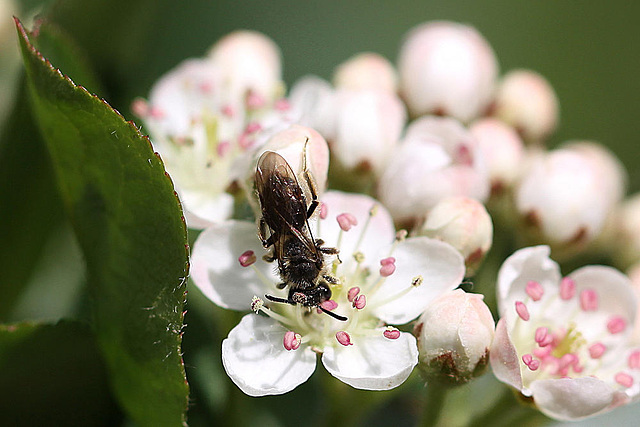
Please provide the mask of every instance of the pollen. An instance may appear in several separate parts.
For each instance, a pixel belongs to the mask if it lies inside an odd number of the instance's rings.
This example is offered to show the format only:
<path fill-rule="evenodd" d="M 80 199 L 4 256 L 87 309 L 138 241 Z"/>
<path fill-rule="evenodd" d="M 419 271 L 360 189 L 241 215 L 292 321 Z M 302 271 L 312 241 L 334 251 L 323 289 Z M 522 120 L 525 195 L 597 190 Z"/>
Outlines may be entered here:
<path fill-rule="evenodd" d="M 423 276 L 419 275 L 412 279 L 411 284 L 412 287 L 417 287 L 421 285 L 422 285 L 423 281 L 424 281 Z"/>
<path fill-rule="evenodd" d="M 348 333 L 344 331 L 340 331 L 336 332 L 336 338 L 338 342 L 342 345 L 346 347 L 347 346 L 353 345 L 353 344 L 350 337 Z"/>
<path fill-rule="evenodd" d="M 264 301 L 260 298 L 256 296 L 253 296 L 251 303 L 251 310 L 257 313 L 264 307 Z"/>

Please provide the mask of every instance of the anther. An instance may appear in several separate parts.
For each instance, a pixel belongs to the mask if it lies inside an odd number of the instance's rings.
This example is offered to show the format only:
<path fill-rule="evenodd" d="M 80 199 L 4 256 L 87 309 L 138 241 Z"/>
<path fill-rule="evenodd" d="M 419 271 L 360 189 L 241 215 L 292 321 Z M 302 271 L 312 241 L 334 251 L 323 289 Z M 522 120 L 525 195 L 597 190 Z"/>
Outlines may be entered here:
<path fill-rule="evenodd" d="M 628 374 L 622 372 L 618 372 L 614 377 L 616 382 L 622 386 L 626 388 L 630 388 L 633 385 L 634 381 L 632 376 Z"/>
<path fill-rule="evenodd" d="M 589 354 L 592 359 L 598 359 L 602 357 L 606 350 L 606 346 L 603 344 L 599 342 L 592 344 L 588 349 L 589 353 Z"/>
<path fill-rule="evenodd" d="M 326 204 L 327 203 L 321 203 L 320 208 L 320 215 L 319 213 L 320 219 L 326 219 L 328 215 L 328 208 Z"/>
<path fill-rule="evenodd" d="M 229 141 L 220 141 L 216 147 L 216 151 L 219 157 L 224 157 L 230 150 L 231 149 L 231 145 Z"/>
<path fill-rule="evenodd" d="M 378 204 L 374 204 L 369 211 L 369 215 L 372 217 L 376 215 L 378 211 Z"/>
<path fill-rule="evenodd" d="M 580 305 L 583 311 L 596 311 L 598 308 L 598 296 L 595 290 L 591 289 L 584 289 L 580 294 Z"/>
<path fill-rule="evenodd" d="M 141 98 L 136 98 L 132 103 L 131 108 L 134 114 L 139 117 L 142 118 L 146 117 L 149 113 L 149 106 L 146 100 L 145 100 Z"/>
<path fill-rule="evenodd" d="M 339 215 L 338 215 L 336 219 L 341 229 L 346 232 L 350 230 L 353 226 L 357 225 L 357 219 L 352 214 L 348 213 L 343 213 Z"/>
<path fill-rule="evenodd" d="M 260 298 L 256 296 L 253 296 L 251 303 L 251 310 L 257 313 L 262 309 L 264 305 L 264 301 Z"/>
<path fill-rule="evenodd" d="M 406 238 L 408 234 L 407 230 L 401 229 L 403 230 L 399 230 L 396 234 L 396 238 L 395 236 L 396 241 L 404 241 Z"/>
<path fill-rule="evenodd" d="M 250 266 L 254 263 L 256 262 L 256 256 L 253 250 L 248 250 L 246 251 L 240 255 L 238 259 L 239 262 L 242 267 L 246 267 Z"/>
<path fill-rule="evenodd" d="M 395 258 L 393 257 L 387 257 L 389 258 L 385 258 L 380 261 L 381 266 L 380 271 L 380 275 L 383 277 L 387 277 L 393 274 L 394 273 L 396 268 L 395 263 Z"/>
<path fill-rule="evenodd" d="M 349 289 L 347 293 L 347 298 L 349 302 L 353 302 L 356 297 L 359 293 L 360 292 L 360 288 L 358 287 L 353 287 Z"/>
<path fill-rule="evenodd" d="M 357 251 L 353 253 L 353 257 L 354 259 L 357 263 L 361 263 L 364 262 L 365 258 L 365 254 L 360 251 Z"/>
<path fill-rule="evenodd" d="M 540 361 L 536 359 L 535 360 L 531 354 L 523 354 L 522 359 L 523 363 L 532 371 L 536 371 L 539 367 L 540 365 Z"/>
<path fill-rule="evenodd" d="M 566 301 L 571 299 L 576 293 L 576 282 L 572 278 L 568 277 L 563 277 L 560 283 L 560 298 Z"/>
<path fill-rule="evenodd" d="M 256 109 L 260 108 L 265 105 L 266 101 L 262 96 L 258 94 L 253 91 L 250 91 L 247 95 L 246 100 L 246 104 L 247 108 L 252 109 Z"/>
<path fill-rule="evenodd" d="M 353 301 L 353 307 L 359 310 L 363 309 L 366 305 L 366 296 L 364 295 L 358 295 Z"/>
<path fill-rule="evenodd" d="M 628 360 L 628 365 L 630 369 L 640 369 L 640 350 L 635 350 L 629 355 Z"/>
<path fill-rule="evenodd" d="M 526 306 L 523 302 L 519 301 L 515 301 L 515 308 L 518 315 L 522 320 L 527 321 L 530 319 L 530 315 L 528 310 Z"/>
<path fill-rule="evenodd" d="M 388 327 L 383 331 L 383 335 L 385 338 L 394 340 L 399 338 L 401 334 L 399 330 L 390 326 L 386 326 Z"/>
<path fill-rule="evenodd" d="M 249 134 L 254 133 L 260 131 L 262 127 L 261 127 L 260 123 L 256 122 L 252 122 L 246 125 L 245 132 Z"/>
<path fill-rule="evenodd" d="M 535 332 L 535 339 L 536 343 L 540 344 L 547 341 L 549 335 L 548 334 L 548 329 L 545 327 L 538 327 Z"/>
<path fill-rule="evenodd" d="M 411 284 L 412 287 L 416 287 L 421 286 L 424 280 L 422 276 L 420 274 L 412 279 Z"/>
<path fill-rule="evenodd" d="M 544 294 L 544 290 L 541 284 L 535 281 L 530 281 L 526 284 L 525 291 L 530 298 L 534 301 L 539 301 L 543 295 Z"/>
<path fill-rule="evenodd" d="M 337 302 L 334 300 L 326 300 L 321 303 L 320 306 L 326 310 L 331 311 L 335 310 L 338 306 Z"/>
<path fill-rule="evenodd" d="M 283 344 L 285 348 L 285 349 L 289 351 L 298 349 L 301 343 L 301 338 L 300 334 L 295 333 L 292 331 L 287 331 L 284 336 L 283 340 Z"/>
<path fill-rule="evenodd" d="M 353 344 L 350 339 L 350 337 L 348 333 L 344 331 L 339 331 L 337 332 L 336 333 L 336 338 L 339 343 L 344 346 L 354 345 Z"/>
<path fill-rule="evenodd" d="M 234 108 L 230 105 L 228 104 L 223 107 L 222 107 L 221 111 L 223 115 L 229 118 L 232 118 L 235 114 Z"/>
<path fill-rule="evenodd" d="M 623 332 L 626 328 L 627 323 L 625 319 L 623 317 L 619 316 L 613 316 L 607 323 L 607 327 L 608 331 L 612 334 L 615 334 Z"/>

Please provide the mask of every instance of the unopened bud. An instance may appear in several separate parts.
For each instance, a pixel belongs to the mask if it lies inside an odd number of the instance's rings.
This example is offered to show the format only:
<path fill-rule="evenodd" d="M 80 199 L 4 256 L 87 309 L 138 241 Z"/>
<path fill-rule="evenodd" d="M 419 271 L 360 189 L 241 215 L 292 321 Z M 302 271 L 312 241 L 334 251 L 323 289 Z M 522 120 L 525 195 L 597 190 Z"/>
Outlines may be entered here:
<path fill-rule="evenodd" d="M 433 301 L 419 319 L 414 332 L 418 337 L 419 363 L 427 379 L 431 380 L 435 379 L 453 385 L 463 384 L 484 372 L 489 360 L 489 353 L 495 330 L 495 324 L 489 309 L 483 301 L 481 295 L 467 293 L 458 289 L 443 295 Z"/>
<path fill-rule="evenodd" d="M 385 58 L 376 53 L 367 52 L 356 55 L 338 66 L 334 75 L 333 81 L 336 88 L 354 90 L 380 90 L 392 93 L 397 93 L 397 74 L 392 64 Z"/>

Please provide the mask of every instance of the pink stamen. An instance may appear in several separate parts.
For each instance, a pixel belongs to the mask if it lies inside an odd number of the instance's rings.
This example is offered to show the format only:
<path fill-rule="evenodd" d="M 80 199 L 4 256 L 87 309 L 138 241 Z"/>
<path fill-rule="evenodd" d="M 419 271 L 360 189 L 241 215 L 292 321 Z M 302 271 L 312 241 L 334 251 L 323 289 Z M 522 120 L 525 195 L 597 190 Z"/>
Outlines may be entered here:
<path fill-rule="evenodd" d="M 598 296 L 595 290 L 591 289 L 584 289 L 580 294 L 580 305 L 583 311 L 596 311 L 598 308 Z"/>
<path fill-rule="evenodd" d="M 560 297 L 564 300 L 568 300 L 572 298 L 575 294 L 576 288 L 575 281 L 568 277 L 564 277 L 561 282 L 560 287 Z"/>
<path fill-rule="evenodd" d="M 277 111 L 288 111 L 291 107 L 290 103 L 289 102 L 286 98 L 281 98 L 276 101 L 274 107 Z"/>
<path fill-rule="evenodd" d="M 632 386 L 634 382 L 633 378 L 631 375 L 621 372 L 620 372 L 615 375 L 615 381 L 622 386 L 626 388 L 628 388 Z"/>
<path fill-rule="evenodd" d="M 628 365 L 630 369 L 640 369 L 640 350 L 635 350 L 629 355 L 628 360 Z"/>
<path fill-rule="evenodd" d="M 529 297 L 531 297 L 533 301 L 539 301 L 543 295 L 544 294 L 544 290 L 541 284 L 535 281 L 530 281 L 526 284 L 525 291 Z"/>
<path fill-rule="evenodd" d="M 602 357 L 606 350 L 606 346 L 600 342 L 597 342 L 592 345 L 588 348 L 589 354 L 592 359 L 598 359 Z"/>
<path fill-rule="evenodd" d="M 259 122 L 252 122 L 248 124 L 247 125 L 245 131 L 247 133 L 254 133 L 260 131 L 262 127 Z"/>
<path fill-rule="evenodd" d="M 205 93 L 207 94 L 212 92 L 214 88 L 214 84 L 213 83 L 209 81 L 205 81 L 205 82 L 200 83 L 199 87 L 201 92 Z"/>
<path fill-rule="evenodd" d="M 334 300 L 325 300 L 327 301 L 323 301 L 320 305 L 323 308 L 328 311 L 332 311 L 336 309 L 338 306 L 337 302 Z"/>
<path fill-rule="evenodd" d="M 356 297 L 353 302 L 353 307 L 359 310 L 363 309 L 366 305 L 366 296 L 364 295 L 360 295 Z"/>
<path fill-rule="evenodd" d="M 165 112 L 161 109 L 158 107 L 151 107 L 149 111 L 150 116 L 155 119 L 161 119 L 165 117 Z"/>
<path fill-rule="evenodd" d="M 285 348 L 285 349 L 289 351 L 298 349 L 301 343 L 301 335 L 297 334 L 292 331 L 287 331 L 284 336 L 283 340 L 283 344 Z"/>
<path fill-rule="evenodd" d="M 522 320 L 527 321 L 530 319 L 530 315 L 528 310 L 526 306 L 523 302 L 519 301 L 516 301 L 515 305 L 516 311 L 518 315 Z"/>
<path fill-rule="evenodd" d="M 382 333 L 385 338 L 392 339 L 394 340 L 399 338 L 401 334 L 399 330 L 395 328 L 389 327 Z"/>
<path fill-rule="evenodd" d="M 473 156 L 469 147 L 465 144 L 461 144 L 457 147 L 456 158 L 456 162 L 462 165 L 471 166 L 473 165 Z"/>
<path fill-rule="evenodd" d="M 221 110 L 222 114 L 227 117 L 229 118 L 233 118 L 235 114 L 235 110 L 234 109 L 231 105 L 227 104 L 228 105 L 223 106 Z"/>
<path fill-rule="evenodd" d="M 551 346 L 544 346 L 546 347 L 537 348 L 533 350 L 533 354 L 538 358 L 542 360 L 548 357 L 551 353 L 553 349 Z"/>
<path fill-rule="evenodd" d="M 256 262 L 256 256 L 253 250 L 248 250 L 239 256 L 238 260 L 241 266 L 243 267 L 247 267 L 251 265 Z"/>
<path fill-rule="evenodd" d="M 231 145 L 229 141 L 220 141 L 216 147 L 216 151 L 219 157 L 223 157 L 230 151 Z"/>
<path fill-rule="evenodd" d="M 134 114 L 139 117 L 142 118 L 146 117 L 149 112 L 149 106 L 146 100 L 145 100 L 141 98 L 136 98 L 132 103 L 131 108 Z"/>
<path fill-rule="evenodd" d="M 328 208 L 326 204 L 327 203 L 321 203 L 320 210 L 320 219 L 326 219 L 328 215 Z"/>
<path fill-rule="evenodd" d="M 532 371 L 536 371 L 540 366 L 540 361 L 536 359 L 535 360 L 531 354 L 523 354 L 522 359 L 523 363 Z"/>
<path fill-rule="evenodd" d="M 339 331 L 337 332 L 336 333 L 336 338 L 339 343 L 344 346 L 354 345 L 353 344 L 352 342 L 351 342 L 349 334 L 343 331 Z"/>
<path fill-rule="evenodd" d="M 613 316 L 607 323 L 607 328 L 611 334 L 615 334 L 623 332 L 626 328 L 627 324 L 626 320 L 623 317 L 619 316 Z"/>
<path fill-rule="evenodd" d="M 383 277 L 388 277 L 394 273 L 396 269 L 395 262 L 396 261 L 394 257 L 387 257 L 389 258 L 385 258 L 380 261 L 381 266 L 380 271 L 380 275 Z"/>
<path fill-rule="evenodd" d="M 339 215 L 338 215 L 336 219 L 341 229 L 346 232 L 350 230 L 353 226 L 357 225 L 357 219 L 352 214 L 348 213 L 343 213 Z"/>
<path fill-rule="evenodd" d="M 548 339 L 548 328 L 544 327 L 538 327 L 535 332 L 535 339 L 536 343 L 541 344 L 539 343 L 543 342 Z"/>
<path fill-rule="evenodd" d="M 360 288 L 358 287 L 353 287 L 349 289 L 347 294 L 347 298 L 349 302 L 353 302 L 356 297 L 359 293 L 360 292 Z"/>
<path fill-rule="evenodd" d="M 258 94 L 253 91 L 250 91 L 247 96 L 246 99 L 246 104 L 249 109 L 257 109 L 265 105 L 265 100 L 262 96 Z"/>

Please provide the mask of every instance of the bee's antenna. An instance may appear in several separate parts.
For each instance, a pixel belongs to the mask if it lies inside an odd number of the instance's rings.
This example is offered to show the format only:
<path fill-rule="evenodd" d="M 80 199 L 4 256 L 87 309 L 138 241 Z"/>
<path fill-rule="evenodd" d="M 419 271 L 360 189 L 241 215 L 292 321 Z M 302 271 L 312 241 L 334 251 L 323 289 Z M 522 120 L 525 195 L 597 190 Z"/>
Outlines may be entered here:
<path fill-rule="evenodd" d="M 347 317 L 339 315 L 328 310 L 327 310 L 321 306 L 318 306 L 319 309 L 326 314 L 340 321 L 347 321 L 348 319 Z"/>

